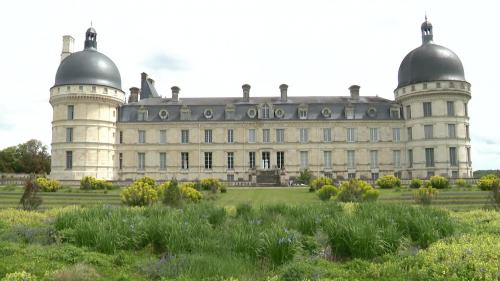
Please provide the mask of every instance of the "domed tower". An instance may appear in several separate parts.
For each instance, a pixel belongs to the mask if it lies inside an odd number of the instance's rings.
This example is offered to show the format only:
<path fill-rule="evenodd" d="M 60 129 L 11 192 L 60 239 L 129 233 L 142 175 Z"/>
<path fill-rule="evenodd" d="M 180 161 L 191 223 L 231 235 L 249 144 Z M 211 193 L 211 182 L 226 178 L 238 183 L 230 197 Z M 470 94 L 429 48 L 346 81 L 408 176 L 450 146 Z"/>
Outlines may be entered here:
<path fill-rule="evenodd" d="M 51 177 L 65 181 L 78 181 L 84 176 L 94 176 L 98 178 L 110 180 L 115 179 L 114 156 L 116 143 L 115 138 L 118 109 L 124 102 L 125 96 L 121 88 L 121 77 L 118 69 L 111 59 L 97 51 L 97 32 L 91 27 L 86 32 L 84 50 L 72 53 L 73 38 L 69 36 L 63 36 L 63 47 L 60 64 L 56 74 L 54 86 L 50 90 L 50 102 L 53 108 Z"/>
<path fill-rule="evenodd" d="M 394 92 L 396 101 L 402 105 L 405 119 L 407 141 L 406 148 L 407 178 L 418 177 L 425 178 L 434 175 L 440 175 L 453 178 L 462 177 L 471 177 L 472 173 L 470 153 L 470 146 L 468 104 L 471 97 L 470 84 L 466 81 L 462 64 L 458 56 L 448 48 L 435 44 L 433 40 L 433 25 L 426 19 L 421 26 L 422 38 L 422 45 L 408 53 L 401 63 L 398 74 L 398 86 Z"/>

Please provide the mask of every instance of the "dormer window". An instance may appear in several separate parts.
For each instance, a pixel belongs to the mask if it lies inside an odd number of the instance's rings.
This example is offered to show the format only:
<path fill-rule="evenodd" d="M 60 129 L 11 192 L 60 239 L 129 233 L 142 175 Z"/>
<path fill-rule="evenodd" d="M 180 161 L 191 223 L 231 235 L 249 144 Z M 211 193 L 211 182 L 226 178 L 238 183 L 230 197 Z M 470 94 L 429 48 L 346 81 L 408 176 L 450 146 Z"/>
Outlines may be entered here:
<path fill-rule="evenodd" d="M 261 118 L 264 119 L 269 119 L 270 117 L 270 108 L 268 104 L 264 104 L 263 106 L 262 104 L 261 111 Z"/>
<path fill-rule="evenodd" d="M 181 120 L 186 121 L 191 119 L 191 110 L 185 105 L 183 105 L 181 109 Z"/>
<path fill-rule="evenodd" d="M 354 119 L 354 106 L 350 105 L 349 105 L 345 107 L 345 115 L 346 119 Z"/>
<path fill-rule="evenodd" d="M 391 108 L 390 111 L 390 117 L 393 119 L 400 119 L 400 110 L 397 108 Z"/>
<path fill-rule="evenodd" d="M 225 113 L 225 119 L 228 120 L 234 120 L 235 118 L 235 106 L 233 104 L 229 104 L 226 106 Z"/>
<path fill-rule="evenodd" d="M 140 121 L 147 121 L 148 117 L 148 113 L 147 109 L 143 108 L 140 108 L 138 111 L 137 120 Z"/>
<path fill-rule="evenodd" d="M 299 120 L 300 119 L 307 119 L 308 110 L 307 105 L 303 104 L 301 104 L 298 109 Z"/>

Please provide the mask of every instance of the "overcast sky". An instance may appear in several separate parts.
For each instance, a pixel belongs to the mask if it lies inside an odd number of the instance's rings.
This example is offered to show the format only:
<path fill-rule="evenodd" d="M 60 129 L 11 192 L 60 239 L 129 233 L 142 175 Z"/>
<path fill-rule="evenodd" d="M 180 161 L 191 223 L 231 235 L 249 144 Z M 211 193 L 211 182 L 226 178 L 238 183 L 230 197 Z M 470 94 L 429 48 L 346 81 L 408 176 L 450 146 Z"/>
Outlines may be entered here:
<path fill-rule="evenodd" d="M 500 169 L 500 94 L 498 83 L 500 61 L 499 4 L 495 1 L 315 1 L 228 0 L 224 1 L 29 1 L 18 0 L 1 3 L 0 78 L 2 89 L 0 93 L 0 148 L 15 145 L 35 137 L 50 145 L 52 109 L 48 102 L 49 94 L 60 59 L 63 35 L 72 35 L 75 39 L 75 51 L 83 49 L 84 34 L 91 21 L 97 31 L 98 50 L 111 58 L 120 69 L 123 91 L 140 84 L 140 72 L 147 72 L 155 81 L 159 94 L 170 97 L 170 87 L 175 85 L 181 88 L 180 97 L 241 96 L 241 84 L 247 83 L 252 86 L 251 95 L 256 96 L 280 95 L 278 87 L 281 83 L 289 84 L 289 95 L 347 95 L 349 85 L 356 84 L 361 85 L 361 95 L 380 96 L 392 100 L 400 62 L 407 53 L 421 44 L 420 26 L 426 12 L 434 27 L 434 41 L 449 48 L 459 55 L 464 65 L 466 78 L 472 85 L 472 98 L 470 106 L 473 169 Z"/>

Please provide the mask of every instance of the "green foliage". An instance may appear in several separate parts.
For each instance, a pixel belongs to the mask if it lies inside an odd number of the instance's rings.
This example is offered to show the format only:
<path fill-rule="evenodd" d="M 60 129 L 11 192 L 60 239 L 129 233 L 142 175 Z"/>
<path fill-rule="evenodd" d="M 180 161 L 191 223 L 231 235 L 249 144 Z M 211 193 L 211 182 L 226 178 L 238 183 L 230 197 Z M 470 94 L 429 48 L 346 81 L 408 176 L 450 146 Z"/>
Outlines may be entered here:
<path fill-rule="evenodd" d="M 80 189 L 85 190 L 109 190 L 113 188 L 113 187 L 112 183 L 101 179 L 98 179 L 92 176 L 86 176 L 81 179 L 80 184 Z"/>
<path fill-rule="evenodd" d="M 317 192 L 318 197 L 323 201 L 327 201 L 331 199 L 331 198 L 335 196 L 339 193 L 339 189 L 336 187 L 332 185 L 326 184 L 328 185 L 323 185 Z"/>
<path fill-rule="evenodd" d="M 202 193 L 197 190 L 191 187 L 189 187 L 183 186 L 185 187 L 181 187 L 181 194 L 183 199 L 189 202 L 195 203 L 199 202 L 202 198 Z"/>
<path fill-rule="evenodd" d="M 136 180 L 135 182 L 140 182 L 145 183 L 152 187 L 156 187 L 156 181 L 150 177 L 146 176 L 145 176 L 143 177 L 142 177 Z"/>
<path fill-rule="evenodd" d="M 306 169 L 300 171 L 299 177 L 297 179 L 297 183 L 301 184 L 308 185 L 310 184 L 313 178 L 313 174 L 310 170 Z"/>
<path fill-rule="evenodd" d="M 120 195 L 121 201 L 124 204 L 130 206 L 144 206 L 151 205 L 158 200 L 158 194 L 157 190 L 146 182 L 142 181 L 136 181 L 122 191 Z"/>
<path fill-rule="evenodd" d="M 43 145 L 41 141 L 33 139 L 21 144 L 0 150 L 0 172 L 17 173 L 25 173 L 46 174 L 50 174 L 50 164 L 51 159 L 48 151 L 47 146 Z"/>
<path fill-rule="evenodd" d="M 455 181 L 455 185 L 460 188 L 469 188 L 471 187 L 470 183 L 469 185 L 465 179 L 458 179 Z"/>
<path fill-rule="evenodd" d="M 488 174 L 490 175 L 483 176 L 478 182 L 477 186 L 482 190 L 491 190 L 495 187 L 499 187 L 500 185 L 500 178 L 492 174 Z"/>
<path fill-rule="evenodd" d="M 413 178 L 410 183 L 409 187 L 412 188 L 416 189 L 422 187 L 423 183 L 423 181 L 421 179 L 417 178 Z"/>
<path fill-rule="evenodd" d="M 219 179 L 215 178 L 206 178 L 200 180 L 200 184 L 202 189 L 211 191 L 214 193 L 215 193 L 220 190 L 223 185 Z"/>
<path fill-rule="evenodd" d="M 47 192 L 55 192 L 61 188 L 61 185 L 59 181 L 51 179 L 44 177 L 37 177 L 34 184 L 41 188 L 42 191 Z"/>
<path fill-rule="evenodd" d="M 377 179 L 376 183 L 380 188 L 387 189 L 399 187 L 401 186 L 401 182 L 400 179 L 392 175 L 386 175 Z"/>
<path fill-rule="evenodd" d="M 324 186 L 325 185 L 332 185 L 332 181 L 330 178 L 326 177 L 317 177 L 310 182 L 310 191 L 314 191 L 318 190 Z"/>
<path fill-rule="evenodd" d="M 161 190 L 162 195 L 161 199 L 164 204 L 170 206 L 180 206 L 182 203 L 182 194 L 181 190 L 178 185 L 177 179 L 173 179 L 172 181 L 162 184 L 159 188 L 159 190 Z M 188 188 L 190 187 L 185 187 Z"/>
<path fill-rule="evenodd" d="M 23 271 L 21 272 L 8 273 L 5 277 L 0 280 L 2 281 L 35 281 L 38 279 L 30 273 Z"/>
<path fill-rule="evenodd" d="M 81 263 L 77 263 L 79 264 L 72 265 L 59 270 L 54 273 L 52 277 L 52 281 L 94 281 L 100 277 L 96 270 L 91 266 Z"/>
<path fill-rule="evenodd" d="M 25 186 L 23 194 L 20 200 L 20 203 L 23 209 L 23 210 L 30 211 L 35 210 L 41 205 L 43 201 L 42 197 L 38 194 L 40 187 L 36 185 L 33 184 L 31 180 L 28 180 L 25 184 Z"/>
<path fill-rule="evenodd" d="M 237 217 L 249 217 L 252 213 L 252 206 L 248 203 L 241 203 L 236 206 L 236 213 Z"/>
<path fill-rule="evenodd" d="M 273 226 L 260 234 L 259 244 L 257 252 L 259 257 L 271 263 L 272 266 L 279 266 L 293 259 L 300 246 L 297 232 L 277 226 Z"/>
<path fill-rule="evenodd" d="M 379 195 L 379 191 L 374 189 L 372 186 L 365 181 L 358 179 L 350 179 L 352 180 L 342 182 L 340 186 L 340 191 L 336 198 L 337 201 L 342 202 L 360 202 L 375 201 Z"/>
<path fill-rule="evenodd" d="M 432 200 L 437 197 L 438 191 L 438 190 L 432 187 L 423 187 L 416 190 L 415 190 L 413 194 L 415 202 L 418 204 L 427 205 L 431 204 Z"/>
<path fill-rule="evenodd" d="M 439 189 L 443 189 L 448 188 L 450 187 L 448 179 L 442 176 L 432 176 L 429 181 L 430 185 L 434 188 Z"/>

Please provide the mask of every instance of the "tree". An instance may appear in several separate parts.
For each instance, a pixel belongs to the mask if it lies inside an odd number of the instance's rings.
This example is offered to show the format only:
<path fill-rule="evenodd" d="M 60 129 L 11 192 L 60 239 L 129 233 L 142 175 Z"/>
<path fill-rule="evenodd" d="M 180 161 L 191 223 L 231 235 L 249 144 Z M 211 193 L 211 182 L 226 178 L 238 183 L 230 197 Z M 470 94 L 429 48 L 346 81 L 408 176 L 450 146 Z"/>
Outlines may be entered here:
<path fill-rule="evenodd" d="M 48 152 L 47 146 L 43 145 L 41 141 L 33 139 L 21 144 L 16 147 L 9 147 L 0 151 L 0 172 L 30 173 L 34 173 L 39 174 L 43 173 L 47 174 L 50 173 L 50 156 Z"/>

